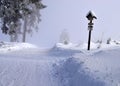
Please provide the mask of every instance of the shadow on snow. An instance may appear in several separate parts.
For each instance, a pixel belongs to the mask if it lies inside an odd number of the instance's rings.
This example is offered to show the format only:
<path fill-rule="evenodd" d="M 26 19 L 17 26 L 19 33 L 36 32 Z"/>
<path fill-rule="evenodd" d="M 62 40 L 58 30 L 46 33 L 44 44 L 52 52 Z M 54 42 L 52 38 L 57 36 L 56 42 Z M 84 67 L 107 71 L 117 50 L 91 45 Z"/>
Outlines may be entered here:
<path fill-rule="evenodd" d="M 89 75 L 88 74 L 90 73 L 86 73 L 84 70 L 82 64 L 83 66 L 83 62 L 79 63 L 81 62 L 78 63 L 76 59 L 72 58 L 67 59 L 66 61 L 60 62 L 60 65 L 58 65 L 54 64 L 53 67 L 54 75 L 53 73 L 54 77 L 54 78 L 58 79 L 60 86 L 105 86 L 104 82 L 97 80 L 96 80 L 92 77 Z"/>

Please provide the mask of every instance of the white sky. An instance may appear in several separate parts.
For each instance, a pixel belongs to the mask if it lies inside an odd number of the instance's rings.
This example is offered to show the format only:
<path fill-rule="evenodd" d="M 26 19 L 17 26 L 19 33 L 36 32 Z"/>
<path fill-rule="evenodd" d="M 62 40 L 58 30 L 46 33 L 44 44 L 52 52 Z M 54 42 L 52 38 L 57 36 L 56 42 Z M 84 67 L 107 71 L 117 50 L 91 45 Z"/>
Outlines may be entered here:
<path fill-rule="evenodd" d="M 96 20 L 94 20 L 94 29 L 92 32 L 92 40 L 95 41 L 98 39 L 101 39 L 102 33 L 103 35 L 103 40 L 104 40 L 110 37 L 113 39 L 120 39 L 120 27 L 119 29 L 120 25 L 120 9 L 119 11 L 120 5 L 120 1 L 118 0 L 43 0 L 43 2 L 46 6 L 47 4 L 47 8 L 41 11 L 42 18 L 41 16 L 42 21 L 39 26 L 39 32 L 34 34 L 32 38 L 28 38 L 27 41 L 31 43 L 35 44 L 41 47 L 52 47 L 55 43 L 59 41 L 59 37 L 61 32 L 65 29 L 67 29 L 69 33 L 71 41 L 71 42 L 76 43 L 87 42 L 88 38 L 88 32 L 87 27 L 88 21 L 86 18 L 86 14 L 87 14 L 89 10 L 93 10 L 96 14 L 98 19 Z M 9 39 L 2 36 L 0 38 L 4 40 Z"/>

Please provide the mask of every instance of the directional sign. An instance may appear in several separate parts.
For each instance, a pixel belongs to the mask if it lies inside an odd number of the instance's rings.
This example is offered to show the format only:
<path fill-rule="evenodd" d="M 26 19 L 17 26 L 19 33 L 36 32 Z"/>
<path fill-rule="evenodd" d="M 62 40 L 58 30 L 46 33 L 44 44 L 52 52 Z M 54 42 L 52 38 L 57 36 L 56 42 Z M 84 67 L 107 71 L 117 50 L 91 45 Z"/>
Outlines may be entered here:
<path fill-rule="evenodd" d="M 86 16 L 87 19 L 89 20 L 93 20 L 94 18 L 97 19 L 97 18 L 94 12 L 93 11 L 89 11 L 87 15 Z"/>

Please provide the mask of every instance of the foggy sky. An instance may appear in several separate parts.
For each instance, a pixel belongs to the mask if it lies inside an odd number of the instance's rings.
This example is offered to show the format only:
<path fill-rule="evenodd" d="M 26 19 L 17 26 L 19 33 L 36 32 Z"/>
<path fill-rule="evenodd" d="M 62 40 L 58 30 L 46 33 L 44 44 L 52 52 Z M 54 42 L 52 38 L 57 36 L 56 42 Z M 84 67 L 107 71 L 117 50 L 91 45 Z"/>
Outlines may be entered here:
<path fill-rule="evenodd" d="M 120 1 L 118 0 L 45 0 L 41 1 L 46 5 L 47 5 L 47 8 L 42 10 L 41 13 L 42 16 L 41 17 L 42 20 L 39 25 L 39 31 L 37 34 L 35 31 L 32 38 L 30 37 L 27 38 L 27 42 L 29 42 L 37 45 L 41 47 L 52 47 L 55 43 L 59 42 L 59 37 L 61 33 L 66 28 L 70 36 L 71 42 L 76 43 L 82 43 L 87 42 L 88 38 L 88 31 L 87 27 L 88 21 L 86 18 L 86 15 L 90 9 L 91 10 L 94 11 L 97 16 L 97 20 L 94 20 L 94 28 L 92 32 L 92 41 L 95 41 L 99 39 L 105 40 L 110 37 L 113 39 L 117 39 L 120 40 L 120 23 L 120 9 L 119 11 L 120 5 Z M 1 40 L 8 40 L 8 37 L 1 35 Z"/>

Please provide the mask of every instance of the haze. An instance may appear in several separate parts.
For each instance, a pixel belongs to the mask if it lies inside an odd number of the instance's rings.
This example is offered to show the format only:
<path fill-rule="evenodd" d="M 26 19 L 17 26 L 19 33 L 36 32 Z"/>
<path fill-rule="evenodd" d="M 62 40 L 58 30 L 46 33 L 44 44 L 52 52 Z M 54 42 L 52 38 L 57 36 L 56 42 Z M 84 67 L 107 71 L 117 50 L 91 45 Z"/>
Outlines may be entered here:
<path fill-rule="evenodd" d="M 42 20 L 39 25 L 39 32 L 34 32 L 33 36 L 27 38 L 27 42 L 37 45 L 41 47 L 52 47 L 55 43 L 59 42 L 59 37 L 61 33 L 64 29 L 67 29 L 68 33 L 69 33 L 70 37 L 72 43 L 80 43 L 87 42 L 88 38 L 88 32 L 87 28 L 88 20 L 86 19 L 86 15 L 90 9 L 91 10 L 94 11 L 97 16 L 98 20 L 94 20 L 94 28 L 92 32 L 92 41 L 97 41 L 95 40 L 101 39 L 104 41 L 110 37 L 113 39 L 118 40 L 120 39 L 120 31 L 119 27 L 120 13 L 120 9 L 119 11 L 120 5 L 119 6 L 120 1 L 118 0 L 43 0 L 43 2 L 46 6 L 47 4 L 47 8 L 42 10 L 41 13 L 42 16 L 41 17 Z M 8 41 L 9 37 L 1 34 L 0 39 L 2 41 Z"/>

